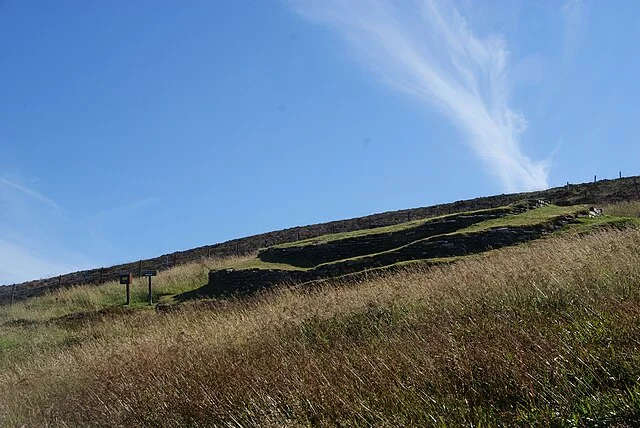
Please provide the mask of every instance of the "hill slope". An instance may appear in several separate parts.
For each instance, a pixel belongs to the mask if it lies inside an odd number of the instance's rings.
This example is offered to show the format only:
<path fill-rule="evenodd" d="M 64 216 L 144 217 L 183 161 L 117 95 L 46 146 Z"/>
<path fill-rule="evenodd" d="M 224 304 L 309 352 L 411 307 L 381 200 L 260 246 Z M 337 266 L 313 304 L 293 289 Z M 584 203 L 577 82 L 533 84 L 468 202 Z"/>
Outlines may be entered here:
<path fill-rule="evenodd" d="M 13 299 L 19 300 L 32 296 L 40 295 L 56 288 L 90 283 L 99 284 L 116 280 L 120 272 L 132 272 L 138 277 L 143 269 L 167 270 L 175 266 L 208 258 L 222 258 L 252 253 L 262 248 L 279 244 L 307 239 L 334 233 L 341 233 L 393 225 L 409 221 L 462 212 L 494 208 L 511 204 L 524 199 L 543 199 L 558 205 L 570 205 L 583 204 L 598 205 L 640 199 L 640 177 L 630 177 L 614 180 L 604 180 L 593 183 L 576 184 L 535 192 L 492 196 L 427 207 L 401 210 L 362 217 L 276 231 L 164 255 L 155 258 L 119 265 L 71 273 L 54 278 L 37 280 L 15 285 L 15 287 L 0 287 L 0 304 L 5 304 Z"/>
<path fill-rule="evenodd" d="M 174 306 L 171 313 L 124 307 L 117 300 L 101 301 L 98 294 L 117 291 L 118 285 L 66 289 L 0 308 L 0 425 L 5 426 L 419 426 L 637 426 L 640 421 L 640 230 L 593 229 L 600 225 L 625 224 L 638 226 L 635 220 L 585 217 L 563 234 L 489 252 L 448 265 L 406 268 L 309 288 L 279 288 L 251 297 L 189 302 Z M 193 265 L 191 273 L 180 267 L 161 273 L 158 286 L 170 288 L 188 275 L 193 286 L 203 279 L 206 266 Z"/>

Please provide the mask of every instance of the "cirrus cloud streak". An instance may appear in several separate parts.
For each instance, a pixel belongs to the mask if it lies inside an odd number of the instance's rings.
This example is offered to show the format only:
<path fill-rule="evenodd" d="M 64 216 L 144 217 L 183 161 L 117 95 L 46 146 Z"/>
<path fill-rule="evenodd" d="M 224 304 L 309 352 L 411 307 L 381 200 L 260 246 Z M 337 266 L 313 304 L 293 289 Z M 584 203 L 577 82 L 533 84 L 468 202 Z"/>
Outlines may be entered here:
<path fill-rule="evenodd" d="M 325 0 L 318 2 L 303 0 L 291 0 L 292 7 L 299 15 L 332 28 L 349 42 L 360 60 L 390 86 L 413 97 L 444 114 L 453 124 L 466 132 L 468 145 L 482 159 L 490 173 L 499 180 L 506 191 L 534 190 L 548 187 L 549 161 L 533 161 L 523 153 L 519 139 L 527 124 L 524 116 L 509 106 L 508 52 L 505 40 L 497 35 L 483 39 L 474 35 L 467 21 L 451 3 L 432 0 L 409 0 L 398 2 L 379 0 Z"/>

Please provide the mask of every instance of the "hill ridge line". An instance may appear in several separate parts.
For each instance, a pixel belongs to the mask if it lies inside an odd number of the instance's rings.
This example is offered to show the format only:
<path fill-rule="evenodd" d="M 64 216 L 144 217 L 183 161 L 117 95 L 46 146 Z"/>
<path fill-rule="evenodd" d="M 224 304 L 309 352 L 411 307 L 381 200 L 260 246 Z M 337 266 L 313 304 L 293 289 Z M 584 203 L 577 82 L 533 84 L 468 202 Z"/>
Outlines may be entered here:
<path fill-rule="evenodd" d="M 605 204 L 640 199 L 639 183 L 640 175 L 617 179 L 569 185 L 539 191 L 494 195 L 422 207 L 376 213 L 365 216 L 289 228 L 234 239 L 223 242 L 165 254 L 153 258 L 111 266 L 79 271 L 44 279 L 34 280 L 12 285 L 0 286 L 0 304 L 5 304 L 11 301 L 12 295 L 14 300 L 20 300 L 62 287 L 66 287 L 83 284 L 100 284 L 116 280 L 121 272 L 130 272 L 139 277 L 143 269 L 165 270 L 175 266 L 200 260 L 209 257 L 219 258 L 251 253 L 265 247 L 335 233 L 386 226 L 448 214 L 505 206 L 523 199 L 545 199 L 552 203 L 561 205 L 586 204 Z"/>

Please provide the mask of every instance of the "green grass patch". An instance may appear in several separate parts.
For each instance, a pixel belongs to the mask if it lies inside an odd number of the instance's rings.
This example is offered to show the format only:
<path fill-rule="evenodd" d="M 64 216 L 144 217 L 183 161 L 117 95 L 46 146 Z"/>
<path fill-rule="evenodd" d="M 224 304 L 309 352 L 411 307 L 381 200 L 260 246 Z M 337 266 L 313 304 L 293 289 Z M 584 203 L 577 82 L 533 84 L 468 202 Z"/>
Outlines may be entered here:
<path fill-rule="evenodd" d="M 619 230 L 630 229 L 636 229 L 640 228 L 640 218 L 632 217 L 615 217 L 607 215 L 591 218 L 586 217 L 577 219 L 574 223 L 568 225 L 563 229 L 562 233 L 575 233 L 580 234 L 591 233 L 611 229 Z"/>
<path fill-rule="evenodd" d="M 568 215 L 576 215 L 583 212 L 586 214 L 588 207 L 581 205 L 564 207 L 553 205 L 546 206 L 519 214 L 496 219 L 490 220 L 476 224 L 455 232 L 454 234 L 470 233 L 484 231 L 496 228 L 509 227 L 517 227 L 532 226 L 546 223 L 557 217 Z"/>
<path fill-rule="evenodd" d="M 366 229 L 362 229 L 353 231 L 330 234 L 293 242 L 276 245 L 272 248 L 284 248 L 310 246 L 327 243 L 334 241 L 351 238 L 364 237 L 372 235 L 392 233 L 419 227 L 428 223 L 456 217 L 463 215 L 486 214 L 505 211 L 506 207 L 499 208 L 471 211 L 463 213 L 450 214 L 424 219 L 410 221 L 393 225 Z"/>
<path fill-rule="evenodd" d="M 235 263 L 222 267 L 222 269 L 246 270 L 255 269 L 278 270 L 305 271 L 309 269 L 282 263 L 277 263 L 265 262 L 256 257 L 256 258 Z"/>
<path fill-rule="evenodd" d="M 17 340 L 5 337 L 0 337 L 0 352 L 4 351 L 5 350 L 19 346 L 20 342 Z"/>

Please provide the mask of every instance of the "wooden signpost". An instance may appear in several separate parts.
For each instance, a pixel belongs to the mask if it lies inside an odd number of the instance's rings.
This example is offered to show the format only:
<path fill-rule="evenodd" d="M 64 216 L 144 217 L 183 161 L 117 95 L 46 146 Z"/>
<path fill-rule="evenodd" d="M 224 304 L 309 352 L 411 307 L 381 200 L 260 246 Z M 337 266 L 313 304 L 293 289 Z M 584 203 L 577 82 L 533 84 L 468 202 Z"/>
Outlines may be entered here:
<path fill-rule="evenodd" d="M 149 305 L 153 305 L 152 290 L 152 278 L 153 276 L 157 276 L 157 271 L 155 270 L 145 270 L 147 271 L 142 271 L 142 276 L 148 277 L 148 301 Z"/>
<path fill-rule="evenodd" d="M 130 305 L 130 286 L 132 283 L 132 276 L 131 272 L 126 274 L 124 273 L 119 276 L 120 280 L 120 284 L 126 285 L 126 305 Z"/>

